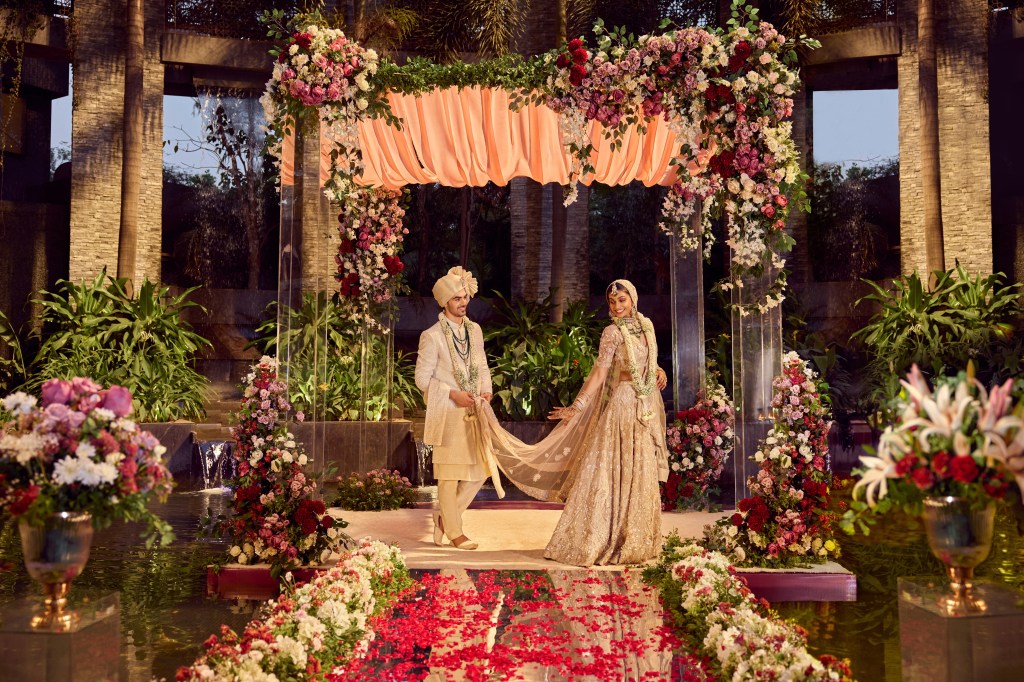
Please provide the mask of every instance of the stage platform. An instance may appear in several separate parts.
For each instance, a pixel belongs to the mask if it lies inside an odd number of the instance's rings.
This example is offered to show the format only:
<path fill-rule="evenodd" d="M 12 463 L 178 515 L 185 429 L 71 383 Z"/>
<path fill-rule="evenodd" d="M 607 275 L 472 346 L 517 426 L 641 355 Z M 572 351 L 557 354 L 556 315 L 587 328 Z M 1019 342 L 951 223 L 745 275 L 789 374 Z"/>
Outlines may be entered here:
<path fill-rule="evenodd" d="M 539 502 L 482 500 L 474 503 L 464 516 L 464 532 L 481 546 L 475 550 L 460 550 L 448 545 L 437 547 L 432 543 L 432 509 L 418 508 L 381 512 L 332 511 L 350 524 L 344 531 L 357 538 L 368 537 L 398 545 L 411 569 L 518 570 L 588 570 L 544 559 L 543 553 L 561 512 L 561 505 Z M 743 569 L 742 573 L 755 594 L 770 601 L 851 601 L 856 599 L 856 577 L 837 563 L 831 562 L 804 569 Z M 272 597 L 275 585 L 266 567 L 231 565 L 223 568 L 218 576 L 211 573 L 208 579 L 208 591 L 227 597 L 243 596 L 252 592 L 255 599 Z M 732 512 L 664 512 L 662 516 L 662 531 L 665 536 L 674 531 L 684 538 L 700 538 L 705 526 Z M 595 567 L 591 570 L 614 571 L 623 569 L 616 567 Z"/>

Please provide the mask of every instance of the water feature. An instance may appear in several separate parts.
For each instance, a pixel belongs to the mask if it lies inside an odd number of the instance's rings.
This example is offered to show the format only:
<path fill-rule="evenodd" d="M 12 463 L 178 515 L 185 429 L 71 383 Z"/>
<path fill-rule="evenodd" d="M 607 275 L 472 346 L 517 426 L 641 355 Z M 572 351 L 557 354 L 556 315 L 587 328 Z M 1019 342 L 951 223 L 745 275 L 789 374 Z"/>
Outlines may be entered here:
<path fill-rule="evenodd" d="M 121 643 L 122 681 L 131 682 L 173 677 L 177 667 L 191 662 L 201 651 L 203 641 L 225 624 L 240 630 L 252 617 L 257 603 L 210 599 L 205 596 L 206 566 L 223 555 L 226 544 L 197 538 L 197 519 L 211 509 L 215 514 L 227 510 L 231 497 L 222 490 L 173 494 L 166 504 L 154 505 L 154 510 L 170 522 L 179 539 L 169 547 L 147 549 L 138 536 L 140 529 L 119 524 L 96 534 L 89 562 L 71 590 L 73 598 L 90 592 L 121 591 Z M 895 515 L 867 536 L 843 540 L 842 563 L 858 573 L 858 602 L 849 603 L 781 603 L 773 606 L 783 615 L 798 620 L 808 631 L 812 653 L 827 653 L 852 658 L 855 676 L 863 682 L 898 681 L 900 676 L 896 586 L 897 576 L 940 575 L 939 563 L 931 556 L 918 523 Z M 980 567 L 978 574 L 1024 588 L 1024 544 L 1007 513 L 998 517 L 995 545 L 991 558 Z M 0 562 L 9 565 L 0 575 L 0 606 L 39 590 L 24 570 L 16 527 L 9 522 L 0 533 Z"/>
<path fill-rule="evenodd" d="M 233 449 L 233 442 L 212 440 L 210 441 L 197 441 L 194 446 L 200 462 L 202 477 L 202 490 L 224 488 L 225 482 L 236 476 L 236 461 L 232 455 Z"/>
<path fill-rule="evenodd" d="M 417 438 L 415 441 L 415 445 L 417 457 L 417 487 L 422 488 L 426 487 L 425 481 L 427 477 L 428 461 L 432 454 L 432 446 L 425 444 L 422 440 Z"/>

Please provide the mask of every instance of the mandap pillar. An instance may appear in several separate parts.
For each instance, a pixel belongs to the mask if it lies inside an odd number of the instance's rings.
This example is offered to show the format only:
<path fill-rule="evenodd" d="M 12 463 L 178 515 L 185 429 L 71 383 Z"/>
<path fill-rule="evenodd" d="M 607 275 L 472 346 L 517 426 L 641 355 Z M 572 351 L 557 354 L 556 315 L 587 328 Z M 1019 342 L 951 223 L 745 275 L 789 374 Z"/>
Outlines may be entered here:
<path fill-rule="evenodd" d="M 703 255 L 701 246 L 691 250 L 681 248 L 677 236 L 670 237 L 670 257 L 672 344 L 671 350 L 673 374 L 672 395 L 674 412 L 693 406 L 698 391 L 704 386 L 706 369 L 705 362 Z M 698 207 L 691 219 L 690 229 L 696 234 L 700 234 L 701 212 Z"/>
<path fill-rule="evenodd" d="M 746 479 L 758 471 L 758 465 L 753 458 L 759 444 L 773 426 L 771 404 L 773 379 L 781 373 L 782 355 L 782 326 L 781 307 L 777 306 L 765 312 L 741 314 L 739 306 L 751 305 L 763 300 L 776 275 L 776 271 L 769 269 L 759 277 L 747 276 L 741 278 L 742 286 L 731 289 L 732 354 L 733 400 L 736 412 L 735 435 L 731 486 L 723 479 L 723 492 L 727 496 L 731 488 L 734 503 L 750 494 Z"/>

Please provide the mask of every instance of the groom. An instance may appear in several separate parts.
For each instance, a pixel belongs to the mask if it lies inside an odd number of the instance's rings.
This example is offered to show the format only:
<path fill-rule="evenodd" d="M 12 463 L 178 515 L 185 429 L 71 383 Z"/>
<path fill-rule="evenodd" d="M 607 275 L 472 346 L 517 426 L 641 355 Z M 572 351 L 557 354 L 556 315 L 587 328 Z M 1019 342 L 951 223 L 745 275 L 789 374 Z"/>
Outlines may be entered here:
<path fill-rule="evenodd" d="M 438 511 L 434 515 L 434 544 L 442 546 L 446 535 L 457 549 L 477 549 L 478 544 L 464 535 L 461 516 L 473 500 L 490 472 L 470 423 L 476 417 L 473 411 L 475 397 L 491 400 L 492 382 L 483 347 L 483 335 L 479 326 L 465 316 L 470 298 L 478 291 L 477 279 L 461 267 L 454 267 L 434 284 L 432 293 L 441 309 L 437 322 L 420 335 L 414 382 L 427 400 L 424 443 L 433 447 L 434 476 L 438 481 Z"/>

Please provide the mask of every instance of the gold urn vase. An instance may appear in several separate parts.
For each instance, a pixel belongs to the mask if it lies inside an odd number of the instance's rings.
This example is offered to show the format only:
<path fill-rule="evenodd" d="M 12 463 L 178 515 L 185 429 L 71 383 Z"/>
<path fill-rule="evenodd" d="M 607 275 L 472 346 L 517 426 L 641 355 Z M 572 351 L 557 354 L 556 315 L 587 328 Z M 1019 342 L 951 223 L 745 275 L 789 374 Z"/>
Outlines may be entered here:
<path fill-rule="evenodd" d="M 32 619 L 31 624 L 34 628 L 59 631 L 71 629 L 77 622 L 77 614 L 67 609 L 67 595 L 72 581 L 79 576 L 88 560 L 93 533 L 92 517 L 88 512 L 60 512 L 50 516 L 39 527 L 22 520 L 18 523 L 25 566 L 31 578 L 42 584 L 44 595 L 43 610 Z"/>
<path fill-rule="evenodd" d="M 923 518 L 929 545 L 932 552 L 944 565 L 950 583 L 951 595 L 946 597 L 943 605 L 950 611 L 983 611 L 986 607 L 984 601 L 975 595 L 973 587 L 974 569 L 987 558 L 991 550 L 994 527 L 995 505 L 993 501 L 982 507 L 972 506 L 966 499 L 955 497 L 929 497 L 924 500 Z"/>

